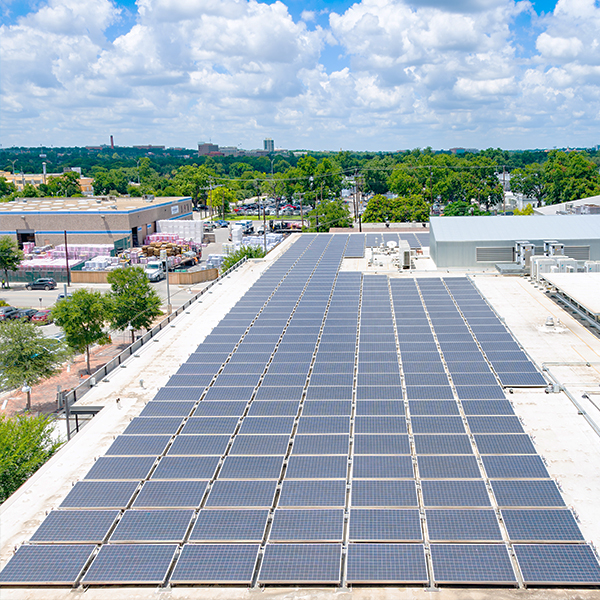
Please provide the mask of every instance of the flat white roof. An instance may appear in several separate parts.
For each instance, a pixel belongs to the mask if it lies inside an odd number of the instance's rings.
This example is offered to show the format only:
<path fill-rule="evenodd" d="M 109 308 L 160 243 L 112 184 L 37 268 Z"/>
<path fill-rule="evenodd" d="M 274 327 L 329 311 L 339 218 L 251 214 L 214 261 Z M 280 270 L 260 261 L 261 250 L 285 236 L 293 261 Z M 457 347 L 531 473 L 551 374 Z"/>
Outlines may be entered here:
<path fill-rule="evenodd" d="M 542 278 L 572 299 L 578 304 L 586 309 L 590 313 L 600 317 L 600 273 L 551 273 L 549 274 L 543 274 Z"/>

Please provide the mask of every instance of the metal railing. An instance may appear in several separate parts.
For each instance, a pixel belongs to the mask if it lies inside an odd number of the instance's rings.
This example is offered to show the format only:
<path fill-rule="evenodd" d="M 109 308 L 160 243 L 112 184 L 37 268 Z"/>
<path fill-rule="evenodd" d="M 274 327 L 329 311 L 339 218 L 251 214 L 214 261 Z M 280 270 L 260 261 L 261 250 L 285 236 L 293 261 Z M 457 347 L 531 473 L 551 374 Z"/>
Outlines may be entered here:
<path fill-rule="evenodd" d="M 243 258 L 191 298 L 169 315 L 157 325 L 148 331 L 114 358 L 92 374 L 76 387 L 67 392 L 63 392 L 59 408 L 63 408 L 66 403 L 70 406 L 81 398 L 86 393 L 116 368 L 120 365 L 173 321 L 212 287 L 229 274 L 247 262 L 247 256 Z"/>

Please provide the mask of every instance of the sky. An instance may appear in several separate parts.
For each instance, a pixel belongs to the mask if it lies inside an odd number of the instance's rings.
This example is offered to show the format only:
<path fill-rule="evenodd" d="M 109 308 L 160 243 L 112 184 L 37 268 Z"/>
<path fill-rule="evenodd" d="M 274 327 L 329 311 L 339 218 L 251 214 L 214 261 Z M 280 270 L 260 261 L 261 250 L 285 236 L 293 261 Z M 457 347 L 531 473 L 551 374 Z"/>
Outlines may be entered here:
<path fill-rule="evenodd" d="M 600 143 L 600 0 L 0 0 L 0 146 L 78 146 L 108 144 L 112 134 L 117 146 L 148 144 L 193 148 L 200 142 L 260 149 L 264 138 L 273 138 L 278 149 L 391 151 L 430 146 L 435 149 L 499 147 L 509 149 L 595 146 Z"/>

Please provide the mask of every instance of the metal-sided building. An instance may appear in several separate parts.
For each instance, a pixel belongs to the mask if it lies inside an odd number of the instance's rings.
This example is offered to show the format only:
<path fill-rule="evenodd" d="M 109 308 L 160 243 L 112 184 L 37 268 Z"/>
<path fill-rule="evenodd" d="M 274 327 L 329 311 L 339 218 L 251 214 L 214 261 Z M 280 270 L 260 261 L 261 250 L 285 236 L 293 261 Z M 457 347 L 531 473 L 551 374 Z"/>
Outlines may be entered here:
<path fill-rule="evenodd" d="M 580 260 L 600 260 L 600 215 L 554 215 L 541 218 L 530 216 L 432 217 L 430 224 L 430 255 L 438 268 L 491 268 L 497 263 L 510 263 L 516 259 L 515 247 L 516 241 L 527 241 L 535 245 L 535 255 L 543 254 L 544 241 L 554 240 L 564 244 L 564 255 Z"/>
<path fill-rule="evenodd" d="M 67 232 L 70 243 L 81 244 L 105 244 L 128 238 L 129 245 L 137 246 L 142 244 L 146 235 L 156 232 L 156 222 L 161 220 L 178 219 L 192 219 L 192 201 L 190 197 L 130 198 L 100 197 L 96 198 L 45 198 L 25 199 L 0 205 L 0 235 L 9 235 L 21 245 L 26 242 L 34 242 L 37 246 L 64 243 L 64 232 Z"/>

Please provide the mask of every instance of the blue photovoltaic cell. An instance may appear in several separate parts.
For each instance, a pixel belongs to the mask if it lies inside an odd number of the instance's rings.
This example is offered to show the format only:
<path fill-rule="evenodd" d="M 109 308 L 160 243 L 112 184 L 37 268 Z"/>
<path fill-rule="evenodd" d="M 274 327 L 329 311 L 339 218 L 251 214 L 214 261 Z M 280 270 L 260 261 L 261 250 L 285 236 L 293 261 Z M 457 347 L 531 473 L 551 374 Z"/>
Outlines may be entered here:
<path fill-rule="evenodd" d="M 194 508 L 200 506 L 208 481 L 203 481 L 194 480 L 192 481 L 151 481 L 145 482 L 134 502 L 132 507 L 139 508 Z"/>
<path fill-rule="evenodd" d="M 479 400 L 487 399 L 501 399 L 505 398 L 504 393 L 501 387 L 497 385 L 489 386 L 479 385 L 467 386 L 457 385 L 456 389 L 459 399 L 481 399 Z"/>
<path fill-rule="evenodd" d="M 508 400 L 463 400 L 462 402 L 463 410 L 467 416 L 474 415 L 514 415 L 514 410 L 511 404 Z"/>
<path fill-rule="evenodd" d="M 420 434 L 414 436 L 415 446 L 417 454 L 444 454 L 448 455 L 455 454 L 472 454 L 472 449 L 469 437 L 466 435 L 426 435 Z"/>
<path fill-rule="evenodd" d="M 251 404 L 247 417 L 272 416 L 296 416 L 300 402 L 296 401 L 256 401 Z"/>
<path fill-rule="evenodd" d="M 254 387 L 214 387 L 209 389 L 203 401 L 207 403 L 210 401 L 223 401 L 221 400 L 230 401 L 249 401 L 254 391 Z"/>
<path fill-rule="evenodd" d="M 407 386 L 449 386 L 449 380 L 445 373 L 443 373 L 443 366 L 441 367 L 442 372 L 440 373 L 435 372 L 431 373 L 427 371 L 429 364 L 427 363 L 419 363 L 421 367 L 425 372 L 405 372 L 405 378 Z M 440 360 L 440 365 L 442 365 Z"/>
<path fill-rule="evenodd" d="M 222 387 L 234 387 L 253 388 L 257 385 L 261 375 L 260 373 L 232 374 L 226 374 L 220 373 L 213 384 L 213 388 Z"/>
<path fill-rule="evenodd" d="M 485 483 L 481 480 L 451 480 L 442 480 L 438 481 L 434 480 L 423 480 L 421 484 L 424 502 L 425 506 L 434 507 L 484 507 L 491 506 L 491 502 L 487 490 Z"/>
<path fill-rule="evenodd" d="M 352 484 L 352 506 L 357 507 L 417 507 L 417 502 L 416 488 L 414 481 L 391 480 L 368 480 L 355 480 Z"/>
<path fill-rule="evenodd" d="M 295 417 L 246 417 L 243 421 L 240 429 L 239 434 L 290 434 L 293 428 Z"/>
<path fill-rule="evenodd" d="M 283 485 L 281 495 L 279 501 L 279 507 L 341 507 L 345 506 L 346 486 L 345 480 L 289 480 L 285 479 Z"/>
<path fill-rule="evenodd" d="M 313 387 L 326 386 L 324 387 L 333 386 L 352 386 L 353 382 L 353 373 L 338 373 L 318 374 L 312 373 L 310 380 L 310 386 Z"/>
<path fill-rule="evenodd" d="M 175 374 L 167 381 L 166 387 L 171 388 L 171 387 L 184 388 L 188 387 L 193 388 L 204 388 L 209 385 L 213 377 L 211 374 L 204 374 L 200 375 L 196 374 Z"/>
<path fill-rule="evenodd" d="M 525 545 L 515 544 L 514 549 L 525 584 L 531 585 L 538 584 L 567 585 L 571 584 L 588 585 L 600 585 L 600 567 L 592 549 L 588 545 L 582 544 L 568 545 L 564 544 L 556 545 L 549 544 L 541 545 Z"/>
<path fill-rule="evenodd" d="M 199 435 L 203 434 L 207 435 L 232 434 L 235 430 L 239 421 L 239 417 L 190 417 L 182 430 L 181 434 Z"/>
<path fill-rule="evenodd" d="M 349 448 L 349 435 L 321 435 L 317 436 L 311 435 L 296 435 L 293 446 L 292 453 L 296 455 L 300 454 L 325 455 L 340 454 L 347 455 Z"/>
<path fill-rule="evenodd" d="M 193 514 L 193 510 L 126 510 L 110 538 L 110 542 L 182 542 Z"/>
<path fill-rule="evenodd" d="M 423 538 L 419 510 L 383 509 L 352 509 L 350 514 L 349 529 L 349 541 L 419 541 Z"/>
<path fill-rule="evenodd" d="M 559 510 L 555 509 L 547 510 L 511 510 L 503 509 L 502 514 L 511 541 L 534 542 L 579 542 L 584 540 L 572 513 L 568 510 Z"/>
<path fill-rule="evenodd" d="M 403 417 L 398 417 L 388 416 L 384 417 L 370 416 L 357 416 L 355 419 L 355 433 L 358 434 L 390 433 L 403 434 L 407 432 L 406 419 Z"/>
<path fill-rule="evenodd" d="M 278 479 L 280 475 L 283 462 L 283 456 L 228 456 L 225 460 L 218 477 L 221 479 Z"/>
<path fill-rule="evenodd" d="M 356 402 L 356 416 L 384 416 L 388 415 L 397 416 L 405 416 L 405 405 L 403 401 L 393 400 L 361 400 Z"/>
<path fill-rule="evenodd" d="M 348 416 L 351 414 L 352 406 L 352 401 L 340 401 L 336 400 L 330 401 L 312 401 L 308 400 L 304 402 L 302 416 Z"/>
<path fill-rule="evenodd" d="M 277 481 L 239 481 L 215 480 L 206 503 L 206 507 L 247 507 L 270 508 L 272 504 L 276 489 Z"/>
<path fill-rule="evenodd" d="M 303 387 L 307 379 L 307 373 L 297 374 L 288 373 L 282 374 L 273 374 L 269 373 L 265 375 L 261 384 L 262 387 L 280 387 L 284 386 Z"/>
<path fill-rule="evenodd" d="M 0 574 L 0 584 L 25 585 L 35 584 L 40 585 L 60 584 L 67 585 L 73 585 L 95 548 L 95 545 L 22 545 L 10 560 Z"/>
<path fill-rule="evenodd" d="M 85 477 L 86 480 L 141 480 L 146 478 L 156 459 L 155 457 L 100 457 L 94 464 Z"/>
<path fill-rule="evenodd" d="M 475 434 L 498 434 L 503 433 L 512 434 L 522 434 L 524 431 L 519 418 L 515 416 L 486 416 L 482 417 L 476 416 L 468 416 L 467 420 L 472 433 Z"/>
<path fill-rule="evenodd" d="M 221 456 L 227 448 L 230 438 L 228 435 L 221 436 L 213 435 L 181 435 L 176 437 L 168 452 L 168 456 L 179 455 L 195 456 L 206 455 L 216 455 Z"/>
<path fill-rule="evenodd" d="M 548 480 L 528 480 L 509 481 L 498 480 L 491 482 L 492 486 L 498 505 L 502 507 L 561 507 L 565 505 L 561 495 L 554 481 Z"/>
<path fill-rule="evenodd" d="M 430 433 L 434 434 L 443 433 L 461 434 L 466 433 L 461 417 L 453 416 L 443 416 L 439 417 L 427 416 L 413 416 L 411 421 L 414 434 L 423 433 Z"/>
<path fill-rule="evenodd" d="M 137 417 L 132 420 L 123 433 L 125 435 L 174 435 L 183 421 L 181 417 L 172 418 L 170 417 Z"/>
<path fill-rule="evenodd" d="M 407 386 L 407 395 L 408 399 L 453 399 L 452 387 L 448 386 Z"/>
<path fill-rule="evenodd" d="M 347 581 L 352 584 L 381 583 L 426 584 L 428 579 L 425 555 L 422 544 L 362 544 L 350 544 L 348 550 Z"/>
<path fill-rule="evenodd" d="M 205 400 L 198 405 L 194 412 L 194 417 L 238 417 L 243 414 L 247 406 L 247 401 L 207 401 Z"/>
<path fill-rule="evenodd" d="M 306 400 L 352 400 L 352 386 L 311 386 L 307 389 Z"/>
<path fill-rule="evenodd" d="M 31 542 L 73 543 L 73 542 L 94 544 L 102 542 L 120 512 L 113 510 L 83 510 L 79 511 L 73 510 L 54 510 L 45 519 L 31 538 Z"/>
<path fill-rule="evenodd" d="M 419 467 L 420 476 L 423 478 L 438 479 L 459 479 L 480 478 L 481 476 L 477 462 L 474 456 L 419 455 L 417 459 Z"/>
<path fill-rule="evenodd" d="M 83 584 L 108 584 L 112 583 L 129 584 L 141 583 L 146 584 L 159 584 L 164 581 L 177 548 L 175 544 L 117 544 L 102 546 L 83 579 Z"/>
<path fill-rule="evenodd" d="M 410 456 L 384 455 L 359 455 L 354 457 L 353 462 L 353 478 L 382 479 L 412 478 L 414 475 L 412 460 Z"/>
<path fill-rule="evenodd" d="M 251 584 L 259 548 L 258 544 L 186 544 L 183 549 L 170 580 L 171 584 L 200 584 L 204 583 L 243 584 L 247 585 Z"/>
<path fill-rule="evenodd" d="M 549 478 L 549 475 L 540 457 L 536 455 L 514 456 L 507 455 L 503 456 L 485 455 L 482 458 L 488 477 L 492 479 L 522 479 Z"/>
<path fill-rule="evenodd" d="M 393 435 L 379 434 L 375 435 L 363 434 L 359 434 L 354 437 L 354 455 L 369 454 L 379 455 L 388 454 L 410 454 L 409 440 L 407 435 Z"/>
<path fill-rule="evenodd" d="M 136 481 L 81 481 L 76 483 L 63 502 L 61 503 L 60 508 L 123 508 L 127 506 L 139 483 Z"/>
<path fill-rule="evenodd" d="M 314 417 L 302 416 L 298 422 L 297 434 L 337 434 L 348 433 L 350 429 L 350 421 L 349 417 L 340 417 L 330 416 L 326 419 L 319 417 Z"/>
<path fill-rule="evenodd" d="M 172 436 L 135 436 L 119 435 L 115 440 L 105 454 L 109 456 L 158 456 L 163 452 Z"/>
<path fill-rule="evenodd" d="M 287 469 L 285 475 L 286 479 L 345 479 L 347 474 L 347 467 L 348 461 L 346 455 L 314 456 L 293 456 L 290 457 Z"/>
<path fill-rule="evenodd" d="M 269 510 L 230 510 L 205 509 L 200 511 L 190 537 L 190 541 L 225 541 L 248 542 L 261 542 L 269 514 Z"/>
<path fill-rule="evenodd" d="M 256 435 L 239 435 L 235 437 L 232 447 L 230 450 L 230 455 L 286 455 L 289 440 L 289 435 L 272 435 L 268 436 Z"/>
<path fill-rule="evenodd" d="M 523 434 L 511 435 L 502 434 L 504 435 L 475 435 L 475 440 L 480 454 L 537 454 L 529 436 Z"/>
<path fill-rule="evenodd" d="M 495 377 L 491 372 L 487 373 L 455 373 L 452 373 L 453 383 L 457 386 L 492 386 L 497 385 L 497 381 Z"/>
<path fill-rule="evenodd" d="M 437 583 L 461 584 L 480 583 L 516 585 L 516 580 L 506 547 L 502 544 L 431 544 L 431 551 L 434 579 Z"/>
<path fill-rule="evenodd" d="M 417 415 L 427 416 L 442 415 L 454 415 L 458 416 L 460 414 L 456 401 L 452 400 L 409 400 L 409 406 L 410 414 L 414 416 Z"/>
<path fill-rule="evenodd" d="M 294 583 L 338 583 L 340 579 L 341 563 L 341 544 L 267 544 L 258 579 L 259 583 L 275 583 L 279 582 Z"/>
<path fill-rule="evenodd" d="M 402 386 L 374 386 L 358 386 L 356 390 L 356 396 L 357 400 L 375 400 L 379 399 L 386 400 L 399 400 L 403 398 Z"/>
<path fill-rule="evenodd" d="M 175 401 L 167 402 L 151 401 L 144 407 L 139 416 L 142 417 L 183 417 L 188 416 L 195 403 L 193 402 L 183 402 Z"/>
<path fill-rule="evenodd" d="M 344 511 L 340 509 L 317 510 L 313 509 L 308 510 L 300 509 L 279 509 L 275 512 L 269 537 L 269 541 L 287 542 L 300 541 L 342 542 L 344 519 Z"/>
<path fill-rule="evenodd" d="M 549 384 L 540 373 L 517 373 L 519 372 L 511 373 L 502 372 L 498 375 L 502 385 L 506 387 L 544 387 Z"/>
<path fill-rule="evenodd" d="M 256 401 L 273 400 L 286 400 L 290 401 L 295 400 L 299 401 L 302 397 L 304 387 L 300 386 L 294 387 L 264 387 L 260 386 L 256 395 Z"/>
<path fill-rule="evenodd" d="M 427 509 L 426 514 L 427 524 L 430 540 L 435 541 L 501 541 L 502 537 L 494 510 L 471 510 L 467 509 L 455 510 L 447 510 Z"/>
<path fill-rule="evenodd" d="M 158 401 L 169 401 L 173 400 L 178 401 L 197 401 L 201 396 L 204 391 L 204 387 L 164 387 L 156 394 L 153 400 Z"/>
<path fill-rule="evenodd" d="M 167 456 L 162 458 L 152 475 L 152 480 L 163 479 L 183 480 L 198 479 L 210 479 L 213 475 L 220 459 L 218 456 L 211 456 L 207 457 L 201 456 L 186 457 L 176 456 Z"/>

